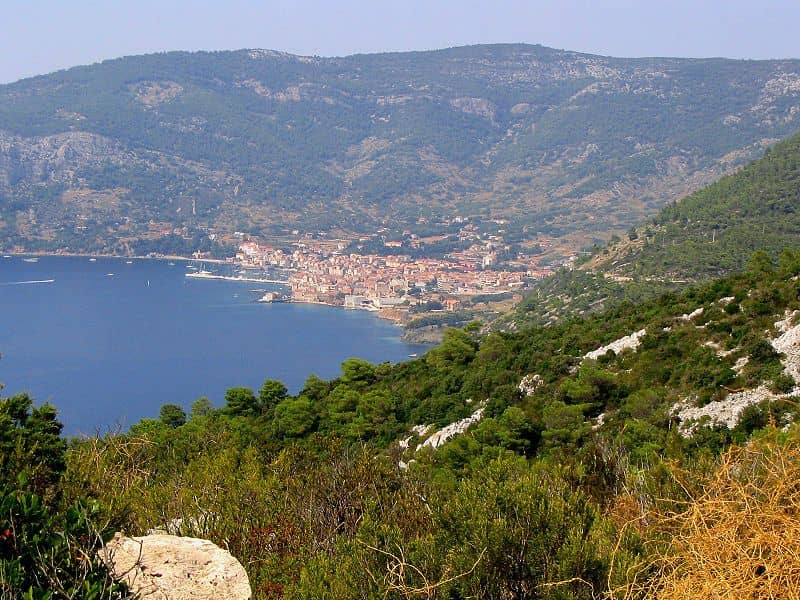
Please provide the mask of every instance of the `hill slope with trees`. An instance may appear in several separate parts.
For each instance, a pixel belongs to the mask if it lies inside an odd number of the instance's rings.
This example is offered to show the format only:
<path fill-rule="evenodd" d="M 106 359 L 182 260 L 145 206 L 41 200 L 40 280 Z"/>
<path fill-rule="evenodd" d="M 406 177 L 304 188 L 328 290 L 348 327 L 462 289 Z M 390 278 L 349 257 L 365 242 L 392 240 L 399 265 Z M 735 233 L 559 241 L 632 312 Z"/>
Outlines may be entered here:
<path fill-rule="evenodd" d="M 160 54 L 121 58 L 0 86 L 0 238 L 5 248 L 90 250 L 123 253 L 155 248 L 159 232 L 176 230 L 187 248 L 198 246 L 210 230 L 223 236 L 237 231 L 269 236 L 294 231 L 351 236 L 385 226 L 413 228 L 462 214 L 508 220 L 508 235 L 525 240 L 558 240 L 562 251 L 578 248 L 640 222 L 674 197 L 692 191 L 761 153 L 764 146 L 797 130 L 800 111 L 800 61 L 739 61 L 719 59 L 619 59 L 524 45 L 468 46 L 439 51 L 349 56 L 341 58 L 302 57 L 262 50 Z M 168 250 L 182 249 L 176 238 Z"/>
<path fill-rule="evenodd" d="M 135 535 L 153 527 L 212 540 L 230 549 L 248 571 L 257 598 L 541 597 L 545 598 L 644 597 L 700 594 L 712 576 L 700 577 L 692 567 L 699 560 L 716 561 L 715 575 L 744 589 L 754 584 L 741 570 L 757 569 L 758 583 L 779 595 L 797 591 L 790 574 L 799 539 L 790 525 L 798 460 L 799 296 L 800 252 L 785 250 L 776 266 L 765 253 L 754 254 L 746 272 L 675 294 L 543 328 L 477 337 L 477 327 L 450 331 L 442 345 L 409 363 L 374 365 L 353 358 L 343 363 L 341 376 L 327 382 L 311 375 L 296 397 L 277 381 L 267 380 L 261 389 L 230 388 L 220 409 L 202 398 L 190 409 L 167 403 L 158 418 L 143 420 L 126 433 L 76 441 L 68 450 L 32 447 L 32 458 L 54 456 L 65 465 L 48 496 L 56 524 L 65 507 L 86 498 L 97 503 L 91 522 L 113 524 Z M 730 555 L 704 551 L 731 524 L 760 529 L 760 535 L 730 541 Z M 715 528 L 698 530 L 692 514 L 708 525 L 703 514 L 715 515 Z M 88 573 L 97 586 L 107 585 L 101 566 Z M 0 413 L 16 410 L 15 399 L 0 404 Z M 39 411 L 52 422 L 52 408 Z"/>
<path fill-rule="evenodd" d="M 552 323 L 564 316 L 584 314 L 625 301 L 638 301 L 668 290 L 674 290 L 741 270 L 755 251 L 765 251 L 774 259 L 786 248 L 800 243 L 800 136 L 794 136 L 767 149 L 764 157 L 749 164 L 740 170 L 662 209 L 656 216 L 622 236 L 615 236 L 609 244 L 597 247 L 572 270 L 564 270 L 542 281 L 531 295 L 523 301 L 514 314 L 500 320 L 498 326 Z"/>

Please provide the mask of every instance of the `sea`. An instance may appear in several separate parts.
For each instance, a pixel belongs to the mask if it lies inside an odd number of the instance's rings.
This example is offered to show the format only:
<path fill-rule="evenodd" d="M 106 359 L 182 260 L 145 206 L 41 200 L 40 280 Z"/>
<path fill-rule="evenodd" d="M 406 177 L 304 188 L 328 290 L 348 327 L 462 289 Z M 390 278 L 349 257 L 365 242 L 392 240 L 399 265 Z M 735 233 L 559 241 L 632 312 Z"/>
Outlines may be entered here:
<path fill-rule="evenodd" d="M 266 378 L 281 380 L 295 394 L 311 373 L 328 380 L 339 375 L 341 362 L 354 356 L 374 363 L 403 361 L 425 352 L 428 347 L 401 342 L 401 329 L 369 312 L 313 304 L 256 302 L 268 290 L 280 290 L 273 284 L 187 278 L 191 266 L 213 270 L 221 267 L 181 261 L 48 256 L 37 257 L 0 257 L 0 384 L 4 385 L 0 397 L 28 391 L 36 405 L 46 402 L 56 405 L 67 436 L 123 431 L 144 417 L 157 418 L 161 404 L 175 403 L 189 409 L 193 401 L 204 395 L 217 407 L 224 405 L 225 389 L 242 386 L 258 389 Z"/>

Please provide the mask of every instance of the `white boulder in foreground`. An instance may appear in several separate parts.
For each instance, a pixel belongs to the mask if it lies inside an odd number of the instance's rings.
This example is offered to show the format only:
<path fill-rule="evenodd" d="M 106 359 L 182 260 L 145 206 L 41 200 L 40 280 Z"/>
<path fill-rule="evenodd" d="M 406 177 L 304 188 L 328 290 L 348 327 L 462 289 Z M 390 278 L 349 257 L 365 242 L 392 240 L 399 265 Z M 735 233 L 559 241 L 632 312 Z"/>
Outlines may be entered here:
<path fill-rule="evenodd" d="M 241 564 L 229 553 L 207 540 L 158 534 L 139 537 L 125 537 L 118 533 L 102 552 L 102 557 L 116 579 L 126 582 L 131 590 L 144 600 L 249 600 L 252 595 L 248 578 Z"/>

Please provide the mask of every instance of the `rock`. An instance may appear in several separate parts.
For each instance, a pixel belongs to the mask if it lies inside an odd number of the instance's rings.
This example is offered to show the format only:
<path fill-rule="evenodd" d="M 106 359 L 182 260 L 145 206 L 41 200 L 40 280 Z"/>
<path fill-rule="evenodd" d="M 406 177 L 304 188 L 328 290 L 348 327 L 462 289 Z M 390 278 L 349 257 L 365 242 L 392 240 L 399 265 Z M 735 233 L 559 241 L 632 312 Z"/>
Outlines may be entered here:
<path fill-rule="evenodd" d="M 691 400 L 686 400 L 673 406 L 670 413 L 681 421 L 679 431 L 685 438 L 693 435 L 705 417 L 709 418 L 705 425 L 715 426 L 720 425 L 733 430 L 738 424 L 742 414 L 747 408 L 761 403 L 761 402 L 787 398 L 790 394 L 775 394 L 763 385 L 754 389 L 746 390 L 729 394 L 724 400 L 711 402 L 702 407 L 693 406 Z"/>
<path fill-rule="evenodd" d="M 442 445 L 453 436 L 464 433 L 471 425 L 480 421 L 484 412 L 484 408 L 479 408 L 470 416 L 451 424 L 432 434 L 424 441 L 417 446 L 416 451 L 426 447 L 436 448 Z"/>
<path fill-rule="evenodd" d="M 595 360 L 605 354 L 610 350 L 617 354 L 627 349 L 636 350 L 640 344 L 640 340 L 647 333 L 644 328 L 629 335 L 614 341 L 607 345 L 601 347 L 584 355 L 583 359 L 588 359 Z"/>
<path fill-rule="evenodd" d="M 539 374 L 530 374 L 523 377 L 518 385 L 518 390 L 526 396 L 530 396 L 534 394 L 539 387 L 544 384 L 544 381 Z"/>
<path fill-rule="evenodd" d="M 787 312 L 784 319 L 776 322 L 775 326 L 782 334 L 771 342 L 774 349 L 778 352 L 784 354 L 783 365 L 784 363 L 784 372 L 791 377 L 796 382 L 800 382 L 800 324 L 792 324 L 800 312 L 800 311 Z"/>
<path fill-rule="evenodd" d="M 101 558 L 109 567 L 114 577 L 127 583 L 131 591 L 144 600 L 249 600 L 252 596 L 248 578 L 241 564 L 229 553 L 207 540 L 169 535 L 149 535 L 141 537 L 127 537 L 118 533 L 101 553 Z"/>

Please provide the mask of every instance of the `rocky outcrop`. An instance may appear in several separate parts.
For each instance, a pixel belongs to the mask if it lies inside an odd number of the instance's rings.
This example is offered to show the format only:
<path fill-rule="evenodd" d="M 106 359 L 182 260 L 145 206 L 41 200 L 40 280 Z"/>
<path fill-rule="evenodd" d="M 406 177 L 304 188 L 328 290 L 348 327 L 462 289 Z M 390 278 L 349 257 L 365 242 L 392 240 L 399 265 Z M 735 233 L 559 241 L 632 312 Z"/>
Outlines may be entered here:
<path fill-rule="evenodd" d="M 410 329 L 406 327 L 401 336 L 401 340 L 408 344 L 431 344 L 440 343 L 443 339 L 445 327 L 436 325 L 428 326 Z"/>
<path fill-rule="evenodd" d="M 471 425 L 480 421 L 484 412 L 484 408 L 479 408 L 473 414 L 466 418 L 451 424 L 434 433 L 417 446 L 416 451 L 426 447 L 436 448 L 442 445 L 453 436 L 458 435 L 465 432 Z"/>
<path fill-rule="evenodd" d="M 541 387 L 545 382 L 539 374 L 530 374 L 523 377 L 518 385 L 518 390 L 526 396 L 530 396 L 534 394 L 540 386 Z"/>
<path fill-rule="evenodd" d="M 693 406 L 691 401 L 676 404 L 672 409 L 672 414 L 680 420 L 681 424 L 679 430 L 684 437 L 690 437 L 700 425 L 723 426 L 731 430 L 737 426 L 745 409 L 769 400 L 773 400 L 786 397 L 786 395 L 776 395 L 763 385 L 757 388 L 729 394 L 724 400 L 711 402 L 701 407 Z"/>
<path fill-rule="evenodd" d="M 635 350 L 640 345 L 640 341 L 647 331 L 644 328 L 629 335 L 614 341 L 584 355 L 583 359 L 596 359 L 604 355 L 610 350 L 617 354 L 627 349 Z"/>
<path fill-rule="evenodd" d="M 252 596 L 248 578 L 241 564 L 228 552 L 206 540 L 168 535 L 149 535 L 141 537 L 126 537 L 118 533 L 101 553 L 101 557 L 109 567 L 114 577 L 127 583 L 131 591 L 144 600 L 249 600 Z"/>
<path fill-rule="evenodd" d="M 778 352 L 783 354 L 784 372 L 791 377 L 796 382 L 800 382 L 800 324 L 794 323 L 800 311 L 793 311 L 785 315 L 784 319 L 776 322 L 775 325 L 781 335 L 771 342 L 774 349 Z"/>
<path fill-rule="evenodd" d="M 723 426 L 731 429 L 737 426 L 745 409 L 763 402 L 789 398 L 798 392 L 797 385 L 789 394 L 776 394 L 763 385 L 754 389 L 737 391 L 728 395 L 724 400 L 711 402 L 702 407 L 695 407 L 692 401 L 687 400 L 672 407 L 672 414 L 681 421 L 680 430 L 685 437 L 693 434 L 699 426 L 705 423 L 714 426 Z M 782 355 L 782 362 L 784 366 L 784 373 L 789 376 L 797 383 L 800 379 L 800 324 L 794 323 L 800 313 L 800 311 L 787 311 L 783 319 L 775 322 L 775 327 L 781 334 L 770 342 L 773 348 Z M 743 356 L 738 358 L 732 369 L 739 375 L 749 361 L 749 357 Z M 734 351 L 721 352 L 717 350 L 718 356 L 725 356 Z M 731 297 L 722 299 L 726 304 L 734 299 Z M 684 315 L 689 318 L 696 315 L 697 311 L 689 315 Z"/>

